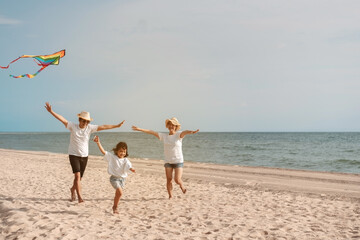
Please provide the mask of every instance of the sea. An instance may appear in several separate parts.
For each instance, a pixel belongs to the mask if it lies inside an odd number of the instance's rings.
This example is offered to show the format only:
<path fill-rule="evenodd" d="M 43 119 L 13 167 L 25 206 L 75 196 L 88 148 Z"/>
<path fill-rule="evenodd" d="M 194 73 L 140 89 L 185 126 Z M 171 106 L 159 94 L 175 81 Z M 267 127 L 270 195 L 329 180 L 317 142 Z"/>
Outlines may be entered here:
<path fill-rule="evenodd" d="M 194 135 L 188 135 L 183 140 L 183 151 L 185 162 L 196 162 L 248 166 L 256 166 L 304 170 L 349 173 L 360 174 L 360 132 L 354 132 L 288 132 L 264 132 L 200 132 Z M 46 151 L 56 153 L 67 153 L 70 132 L 49 132 L 47 133 L 0 133 L 0 148 L 9 149 L 39 151 Z M 149 159 L 163 159 L 163 145 L 158 139 L 151 135 L 138 132 L 100 132 L 96 134 L 100 137 L 103 147 L 110 152 L 118 142 L 123 141 L 128 144 L 129 157 Z M 101 155 L 95 142 L 89 141 L 90 155 Z"/>

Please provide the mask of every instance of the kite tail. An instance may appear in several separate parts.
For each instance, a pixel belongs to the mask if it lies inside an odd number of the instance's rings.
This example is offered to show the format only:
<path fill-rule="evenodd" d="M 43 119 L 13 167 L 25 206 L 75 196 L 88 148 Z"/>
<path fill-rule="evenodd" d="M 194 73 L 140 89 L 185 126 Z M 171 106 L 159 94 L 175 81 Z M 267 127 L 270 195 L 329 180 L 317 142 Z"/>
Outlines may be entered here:
<path fill-rule="evenodd" d="M 25 74 L 17 76 L 12 75 L 8 75 L 11 77 L 16 78 L 21 78 L 25 77 L 32 78 L 34 77 L 48 66 L 43 66 L 42 68 L 38 70 L 35 74 Z"/>
<path fill-rule="evenodd" d="M 21 58 L 23 57 L 18 57 L 18 58 L 9 63 L 6 67 L 0 66 L 0 68 L 5 69 L 7 69 L 10 65 L 11 64 L 20 59 Z"/>

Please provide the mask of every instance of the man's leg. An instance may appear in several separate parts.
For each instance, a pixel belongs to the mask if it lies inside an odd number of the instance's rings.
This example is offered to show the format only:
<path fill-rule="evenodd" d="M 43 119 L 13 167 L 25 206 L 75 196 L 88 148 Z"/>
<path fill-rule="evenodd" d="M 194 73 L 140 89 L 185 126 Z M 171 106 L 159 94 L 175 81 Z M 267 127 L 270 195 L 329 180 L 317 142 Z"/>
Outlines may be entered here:
<path fill-rule="evenodd" d="M 77 194 L 78 200 L 79 203 L 84 202 L 81 195 L 81 179 L 80 172 L 76 172 L 75 174 L 74 172 L 74 180 L 72 189 L 72 193 L 75 190 Z"/>

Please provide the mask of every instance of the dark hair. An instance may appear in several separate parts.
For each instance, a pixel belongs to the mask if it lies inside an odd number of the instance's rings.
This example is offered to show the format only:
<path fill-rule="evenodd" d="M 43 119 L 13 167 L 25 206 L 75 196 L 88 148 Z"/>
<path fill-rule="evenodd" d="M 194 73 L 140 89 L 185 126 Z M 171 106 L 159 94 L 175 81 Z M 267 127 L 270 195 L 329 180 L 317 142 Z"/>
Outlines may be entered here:
<path fill-rule="evenodd" d="M 79 117 L 79 121 L 83 121 L 82 120 L 88 123 L 89 125 L 90 121 Z"/>
<path fill-rule="evenodd" d="M 125 156 L 126 158 L 129 154 L 128 153 L 128 148 L 126 143 L 124 142 L 120 142 L 115 146 L 117 147 L 113 148 L 114 154 L 116 155 L 118 150 L 120 149 L 124 149 L 126 150 L 126 154 Z"/>

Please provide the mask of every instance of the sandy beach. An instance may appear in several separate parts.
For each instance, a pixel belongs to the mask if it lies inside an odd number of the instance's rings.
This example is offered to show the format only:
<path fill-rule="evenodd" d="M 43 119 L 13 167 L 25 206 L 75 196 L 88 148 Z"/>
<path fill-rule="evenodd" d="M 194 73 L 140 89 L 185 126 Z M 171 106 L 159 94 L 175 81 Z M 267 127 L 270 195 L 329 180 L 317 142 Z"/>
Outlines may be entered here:
<path fill-rule="evenodd" d="M 120 201 L 118 215 L 112 213 L 112 204 L 114 191 L 109 182 L 105 163 L 100 156 L 91 156 L 82 182 L 84 203 L 70 202 L 70 188 L 73 176 L 67 155 L 44 152 L 21 151 L 0 149 L 0 239 L 360 239 L 360 174 L 329 173 L 266 168 L 232 166 L 185 162 L 183 179 L 188 192 L 184 195 L 176 185 L 173 199 L 168 200 L 163 164 L 162 160 L 130 159 L 137 172 L 128 176 L 123 197 Z"/>

